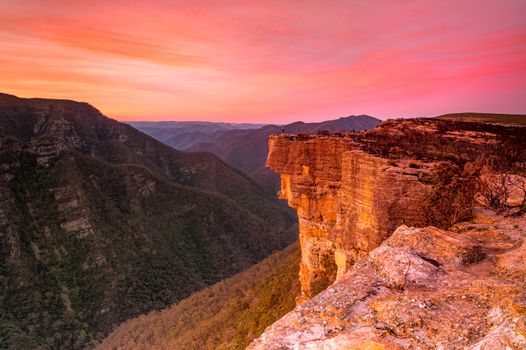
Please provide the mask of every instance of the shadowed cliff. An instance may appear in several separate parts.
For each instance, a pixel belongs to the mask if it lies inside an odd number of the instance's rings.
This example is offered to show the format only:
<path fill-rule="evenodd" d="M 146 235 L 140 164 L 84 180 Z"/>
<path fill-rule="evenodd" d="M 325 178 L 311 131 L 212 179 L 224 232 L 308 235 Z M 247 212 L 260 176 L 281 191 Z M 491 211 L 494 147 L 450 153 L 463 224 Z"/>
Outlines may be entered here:
<path fill-rule="evenodd" d="M 129 126 L 107 118 L 89 104 L 64 100 L 21 99 L 8 95 L 0 95 L 0 274 L 1 298 L 0 343 L 10 348 L 87 348 L 126 319 L 149 311 L 164 308 L 196 291 L 245 269 L 294 240 L 294 215 L 246 176 L 209 153 L 187 153 L 174 150 Z"/>

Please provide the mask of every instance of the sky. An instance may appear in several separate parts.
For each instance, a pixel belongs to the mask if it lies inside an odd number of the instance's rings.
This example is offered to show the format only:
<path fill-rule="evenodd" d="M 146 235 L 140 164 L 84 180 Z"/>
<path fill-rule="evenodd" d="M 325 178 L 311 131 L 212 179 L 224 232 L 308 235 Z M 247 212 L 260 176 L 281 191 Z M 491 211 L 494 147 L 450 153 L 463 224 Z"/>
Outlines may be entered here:
<path fill-rule="evenodd" d="M 327 120 L 354 114 L 366 114 L 382 118 L 430 116 L 453 112 L 526 113 L 526 0 L 363 1 L 359 0 L 286 1 L 228 0 L 201 1 L 149 0 L 0 0 L 0 91 L 23 97 L 65 98 L 89 102 L 110 117 L 121 120 L 196 120 L 269 123 Z"/>

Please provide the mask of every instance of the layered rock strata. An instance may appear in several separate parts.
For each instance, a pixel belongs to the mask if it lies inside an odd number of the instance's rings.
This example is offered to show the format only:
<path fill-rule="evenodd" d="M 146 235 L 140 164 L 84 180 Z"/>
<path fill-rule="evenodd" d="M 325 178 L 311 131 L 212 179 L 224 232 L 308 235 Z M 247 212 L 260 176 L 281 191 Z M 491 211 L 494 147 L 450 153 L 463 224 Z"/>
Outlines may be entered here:
<path fill-rule="evenodd" d="M 487 168 L 496 173 L 504 171 L 521 175 L 526 169 L 526 134 L 523 127 L 430 119 L 388 120 L 369 132 L 326 135 L 278 135 L 270 138 L 267 166 L 282 176 L 280 196 L 298 211 L 302 255 L 300 274 L 303 294 L 296 309 L 268 328 L 248 349 L 258 349 L 526 349 L 526 273 L 525 252 L 526 218 L 516 210 L 506 217 L 480 207 L 470 222 L 456 224 L 446 231 L 428 225 L 427 216 L 437 208 L 429 208 L 428 194 L 448 190 L 439 186 L 437 169 L 464 169 L 465 177 Z M 451 166 L 442 167 L 444 161 Z"/>
<path fill-rule="evenodd" d="M 373 130 L 354 133 L 338 133 L 332 136 L 299 134 L 294 136 L 284 134 L 270 137 L 267 167 L 281 175 L 281 189 L 279 196 L 284 199 L 298 212 L 302 253 L 300 272 L 302 291 L 300 302 L 307 300 L 323 290 L 353 265 L 359 258 L 378 246 L 400 225 L 425 226 L 424 200 L 431 186 L 427 180 L 435 167 L 440 162 L 454 163 L 461 168 L 467 163 L 483 159 L 498 169 L 506 169 L 519 173 L 526 171 L 526 153 L 524 149 L 526 134 L 523 127 L 421 118 L 408 120 L 389 120 L 381 123 Z"/>
<path fill-rule="evenodd" d="M 302 286 L 302 300 L 307 300 L 323 290 L 337 278 L 342 276 L 359 258 L 378 246 L 401 224 L 420 226 L 424 224 L 422 206 L 414 204 L 422 202 L 429 186 L 420 181 L 420 177 L 431 170 L 435 164 L 402 160 L 394 161 L 374 156 L 362 151 L 349 138 L 323 137 L 301 140 L 283 136 L 269 138 L 269 152 L 267 166 L 281 175 L 281 190 L 278 196 L 287 200 L 290 206 L 298 210 L 302 256 L 300 268 L 300 279 Z"/>

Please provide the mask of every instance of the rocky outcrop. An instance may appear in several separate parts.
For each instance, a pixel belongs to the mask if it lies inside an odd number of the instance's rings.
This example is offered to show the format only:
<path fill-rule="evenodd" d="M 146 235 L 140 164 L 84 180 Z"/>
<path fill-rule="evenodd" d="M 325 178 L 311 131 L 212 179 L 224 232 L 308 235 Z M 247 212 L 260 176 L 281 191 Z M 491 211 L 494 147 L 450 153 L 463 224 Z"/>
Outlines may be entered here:
<path fill-rule="evenodd" d="M 381 123 L 374 130 L 351 133 L 338 133 L 334 135 L 283 134 L 270 137 L 267 167 L 281 175 L 281 190 L 278 195 L 298 211 L 302 257 L 300 271 L 302 290 L 301 302 L 314 296 L 347 271 L 359 258 L 378 246 L 402 224 L 420 227 L 427 224 L 423 210 L 424 199 L 430 190 L 429 180 L 434 173 L 435 166 L 442 162 L 454 163 L 461 169 L 467 163 L 483 158 L 490 162 L 498 163 L 497 168 L 513 169 L 517 172 L 526 171 L 526 154 L 523 149 L 526 142 L 526 134 L 523 127 L 421 118 L 409 120 L 389 120 Z"/>
<path fill-rule="evenodd" d="M 454 203 L 466 182 L 457 182 L 458 188 L 443 186 L 443 176 L 449 185 L 472 176 L 478 180 L 481 168 L 520 174 L 526 169 L 526 155 L 523 150 L 526 134 L 522 127 L 427 119 L 385 121 L 372 131 L 332 135 L 279 135 L 270 138 L 267 166 L 281 175 L 281 190 L 278 195 L 298 211 L 302 254 L 300 276 L 303 293 L 295 310 L 267 329 L 262 336 L 251 344 L 250 349 L 526 349 L 526 312 L 524 288 L 526 284 L 524 257 L 525 252 L 526 218 L 517 210 L 507 217 L 479 208 L 471 221 L 459 224 L 457 219 L 447 224 L 458 223 L 444 230 L 428 225 L 434 214 L 452 206 L 443 201 Z M 476 196 L 470 192 L 457 210 L 463 210 L 466 202 L 468 216 L 472 214 Z M 458 177 L 450 177 L 452 168 L 464 173 Z M 447 200 L 432 202 L 435 196 Z"/>
<path fill-rule="evenodd" d="M 523 243 L 526 226 L 526 217 L 503 217 L 481 210 L 472 222 L 459 224 L 446 231 L 431 227 L 421 228 L 402 226 L 381 245 L 362 258 L 337 282 L 305 304 L 300 306 L 267 329 L 261 337 L 249 346 L 250 350 L 295 349 L 464 349 L 491 350 L 526 349 L 526 303 L 524 291 L 526 286 Z"/>
<path fill-rule="evenodd" d="M 300 279 L 302 286 L 302 300 L 308 299 L 323 290 L 338 277 L 342 276 L 357 260 L 379 245 L 400 225 L 422 225 L 424 220 L 421 203 L 429 187 L 419 179 L 433 168 L 434 164 L 416 161 L 401 160 L 395 161 L 371 155 L 360 150 L 355 143 L 348 139 L 328 136 L 309 139 L 295 139 L 285 136 L 276 136 L 269 139 L 269 152 L 267 166 L 281 175 L 281 190 L 278 196 L 287 200 L 290 206 L 298 210 L 302 256 L 300 268 Z"/>

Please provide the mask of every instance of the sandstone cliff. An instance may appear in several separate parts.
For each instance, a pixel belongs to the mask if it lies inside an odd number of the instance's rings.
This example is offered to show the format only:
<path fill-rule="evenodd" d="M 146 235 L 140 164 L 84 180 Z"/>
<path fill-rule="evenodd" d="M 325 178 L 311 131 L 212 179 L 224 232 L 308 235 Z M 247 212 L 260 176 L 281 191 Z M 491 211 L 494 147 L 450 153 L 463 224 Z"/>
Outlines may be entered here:
<path fill-rule="evenodd" d="M 385 121 L 372 131 L 333 135 L 278 135 L 270 138 L 267 166 L 281 175 L 281 190 L 278 195 L 298 211 L 301 250 L 300 277 L 302 292 L 297 308 L 265 331 L 249 349 L 477 349 L 521 349 L 526 347 L 524 292 L 525 280 L 522 242 L 526 233 L 526 219 L 520 216 L 506 217 L 479 208 L 474 221 L 455 225 L 444 231 L 429 225 L 429 195 L 440 189 L 433 180 L 444 164 L 469 171 L 474 164 L 493 162 L 499 167 L 521 173 L 526 169 L 526 155 L 523 150 L 526 134 L 522 127 L 427 119 Z"/>
<path fill-rule="evenodd" d="M 526 266 L 524 257 L 526 218 L 505 218 L 481 211 L 472 223 L 458 225 L 447 231 L 434 228 L 411 228 L 404 225 L 397 229 L 394 234 L 355 265 L 336 283 L 304 305 L 300 306 L 267 329 L 261 337 L 249 346 L 250 350 L 295 349 L 451 349 L 503 350 L 526 348 L 526 307 L 524 290 L 526 286 Z"/>
<path fill-rule="evenodd" d="M 422 208 L 414 203 L 421 202 L 427 190 L 426 185 L 419 181 L 418 172 L 427 173 L 433 164 L 419 162 L 419 171 L 409 167 L 409 161 L 392 162 L 361 151 L 346 138 L 320 137 L 304 141 L 292 140 L 286 137 L 272 137 L 269 141 L 270 149 L 267 164 L 271 169 L 281 174 L 282 187 L 280 197 L 287 200 L 290 206 L 297 209 L 300 229 L 300 241 L 302 249 L 302 257 L 300 269 L 303 297 L 310 298 L 324 289 L 338 276 L 342 275 L 357 259 L 379 245 L 401 224 L 420 225 L 424 223 Z"/>
<path fill-rule="evenodd" d="M 501 166 L 512 166 L 521 171 L 526 170 L 526 152 L 522 149 L 526 143 L 526 134 L 522 127 L 427 119 L 391 120 L 384 122 L 371 131 L 338 134 L 333 136 L 289 135 L 284 134 L 270 137 L 267 167 L 281 175 L 281 190 L 278 196 L 287 200 L 290 206 L 298 210 L 302 259 L 300 269 L 300 278 L 302 285 L 302 300 L 306 300 L 323 290 L 355 263 L 357 259 L 378 246 L 400 225 L 421 226 L 427 224 L 423 209 L 423 201 L 430 189 L 430 185 L 426 178 L 433 174 L 436 166 L 441 163 L 454 163 L 462 167 L 467 163 L 483 156 L 488 159 L 498 158 Z"/>

